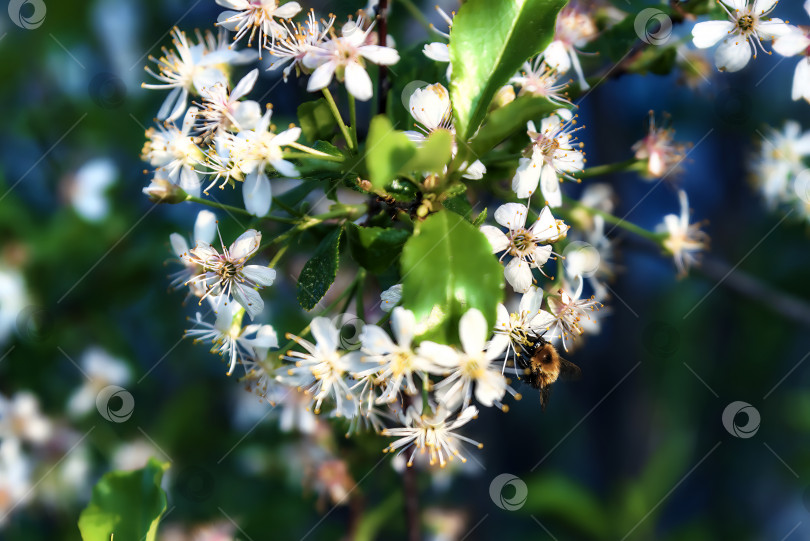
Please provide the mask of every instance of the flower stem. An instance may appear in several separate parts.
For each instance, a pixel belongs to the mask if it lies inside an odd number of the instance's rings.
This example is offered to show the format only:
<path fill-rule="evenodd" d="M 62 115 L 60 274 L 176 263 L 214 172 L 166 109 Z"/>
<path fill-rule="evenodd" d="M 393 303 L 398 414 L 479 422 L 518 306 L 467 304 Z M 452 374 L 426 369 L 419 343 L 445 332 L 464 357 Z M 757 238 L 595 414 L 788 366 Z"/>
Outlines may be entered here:
<path fill-rule="evenodd" d="M 660 246 L 667 235 L 666 233 L 656 233 L 645 229 L 637 225 L 604 211 L 587 206 L 568 196 L 563 195 L 563 201 L 573 209 L 581 209 L 591 215 L 599 215 L 607 222 L 647 239 Z"/>
<path fill-rule="evenodd" d="M 338 208 L 322 214 L 314 216 L 306 216 L 296 219 L 292 219 L 289 223 L 297 224 L 284 233 L 271 240 L 268 246 L 280 243 L 285 241 L 292 236 L 300 232 L 318 225 L 327 220 L 337 218 L 346 218 L 355 219 L 361 216 L 366 212 L 367 204 L 360 204 L 358 205 L 342 205 Z"/>
<path fill-rule="evenodd" d="M 578 179 L 587 179 L 613 173 L 633 171 L 640 171 L 644 168 L 645 161 L 639 160 L 633 158 L 626 161 L 590 167 L 589 167 L 578 173 L 573 174 L 574 177 Z"/>
<path fill-rule="evenodd" d="M 269 268 L 275 268 L 278 262 L 287 250 L 290 244 L 284 244 L 278 251 L 268 265 Z"/>
<path fill-rule="evenodd" d="M 357 281 L 358 280 L 356 291 L 356 310 L 358 319 L 364 322 L 365 320 L 364 293 L 364 289 L 366 274 L 366 270 L 361 267 L 358 271 Z"/>
<path fill-rule="evenodd" d="M 328 103 L 334 117 L 338 124 L 342 134 L 350 150 L 354 151 L 355 149 L 353 140 L 350 135 L 348 128 L 344 122 L 332 95 L 328 88 L 324 88 L 322 91 Z"/>
<path fill-rule="evenodd" d="M 351 126 L 350 127 L 350 134 L 352 139 L 351 143 L 354 149 L 358 148 L 357 130 L 356 111 L 356 103 L 355 99 L 353 95 L 349 93 L 348 96 L 350 119 Z"/>

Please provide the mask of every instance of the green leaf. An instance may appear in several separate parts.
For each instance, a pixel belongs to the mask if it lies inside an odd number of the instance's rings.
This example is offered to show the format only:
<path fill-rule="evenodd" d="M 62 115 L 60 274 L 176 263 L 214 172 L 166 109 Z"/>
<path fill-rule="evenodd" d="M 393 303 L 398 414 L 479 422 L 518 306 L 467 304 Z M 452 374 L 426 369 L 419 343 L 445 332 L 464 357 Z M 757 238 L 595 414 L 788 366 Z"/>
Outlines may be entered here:
<path fill-rule="evenodd" d="M 91 501 L 79 517 L 78 525 L 83 541 L 109 541 L 114 534 L 115 541 L 134 540 L 155 541 L 158 523 L 167 506 L 166 496 L 160 485 L 164 473 L 170 465 L 151 459 L 144 468 L 132 471 L 115 471 L 105 474 L 93 489 Z"/>
<path fill-rule="evenodd" d="M 311 146 L 316 150 L 337 157 L 344 157 L 344 155 L 339 148 L 334 145 L 328 141 L 318 140 Z"/>
<path fill-rule="evenodd" d="M 471 221 L 472 207 L 466 196 L 466 194 L 462 193 L 443 201 L 443 206 L 447 209 Z"/>
<path fill-rule="evenodd" d="M 441 129 L 433 132 L 417 151 L 414 157 L 405 164 L 399 172 L 403 173 L 412 171 L 441 173 L 446 165 L 450 162 L 452 155 L 452 151 L 453 135 L 447 130 Z"/>
<path fill-rule="evenodd" d="M 567 526 L 583 534 L 583 538 L 594 539 L 606 539 L 610 537 L 611 529 L 611 521 L 597 498 L 585 487 L 561 475 L 547 475 L 529 479 L 527 483 L 528 497 L 521 510 L 522 513 L 538 514 L 545 517 L 562 522 Z"/>
<path fill-rule="evenodd" d="M 386 270 L 397 258 L 410 234 L 408 231 L 400 229 L 373 227 L 361 227 L 349 222 L 347 229 L 347 235 L 352 256 L 356 262 L 374 274 L 379 274 Z"/>
<path fill-rule="evenodd" d="M 310 142 L 322 139 L 330 139 L 334 132 L 336 126 L 336 122 L 327 101 L 323 98 L 306 102 L 300 105 L 297 110 L 299 124 L 302 130 L 304 137 Z"/>
<path fill-rule="evenodd" d="M 561 108 L 557 105 L 542 97 L 522 96 L 510 103 L 490 113 L 484 126 L 469 144 L 469 148 L 476 157 L 480 157 L 513 134 L 520 131 L 525 131 L 527 122 L 546 116 Z"/>
<path fill-rule="evenodd" d="M 502 300 L 504 283 L 502 267 L 492 252 L 492 248 L 485 236 L 462 217 L 450 211 L 442 210 L 428 217 L 406 243 L 401 256 L 401 274 L 403 278 L 403 306 L 415 313 L 417 320 L 424 327 L 419 330 L 420 337 L 451 344 L 457 340 L 459 319 L 468 309 L 477 308 L 482 312 L 490 325 L 494 325 L 497 304 Z"/>
<path fill-rule="evenodd" d="M 331 286 L 337 274 L 339 253 L 339 246 L 342 228 L 337 228 L 322 240 L 311 259 L 305 264 L 299 276 L 297 298 L 300 305 L 307 310 L 312 310 L 323 297 Z"/>
<path fill-rule="evenodd" d="M 379 539 L 378 532 L 388 524 L 390 528 L 390 521 L 395 518 L 400 511 L 402 504 L 402 491 L 396 491 L 391 494 L 381 503 L 363 514 L 354 537 L 355 541 L 372 541 Z"/>
<path fill-rule="evenodd" d="M 469 140 L 483 120 L 494 94 L 515 74 L 526 60 L 544 50 L 553 37 L 557 14 L 568 0 L 469 0 L 463 3 L 454 19 L 450 35 L 450 53 L 452 68 L 451 93 L 456 131 L 462 141 Z"/>
<path fill-rule="evenodd" d="M 487 216 L 487 208 L 483 208 L 485 209 L 480 213 L 478 215 L 473 222 L 474 227 L 479 227 L 483 225 L 485 223 Z"/>
<path fill-rule="evenodd" d="M 384 190 L 403 168 L 417 153 L 416 147 L 403 132 L 394 130 L 389 119 L 383 115 L 378 115 L 372 119 L 367 139 L 366 164 L 369 174 L 369 180 L 376 189 Z"/>

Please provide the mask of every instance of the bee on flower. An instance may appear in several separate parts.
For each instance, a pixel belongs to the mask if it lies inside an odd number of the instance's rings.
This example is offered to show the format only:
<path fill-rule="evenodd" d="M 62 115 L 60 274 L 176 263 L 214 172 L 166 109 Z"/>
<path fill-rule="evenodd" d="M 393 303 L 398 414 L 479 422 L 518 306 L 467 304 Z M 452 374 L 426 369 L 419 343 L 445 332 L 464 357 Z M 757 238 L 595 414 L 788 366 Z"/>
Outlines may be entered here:
<path fill-rule="evenodd" d="M 658 226 L 657 231 L 668 234 L 663 243 L 664 248 L 672 255 L 680 276 L 685 276 L 688 272 L 689 268 L 697 262 L 699 254 L 707 249 L 709 239 L 707 234 L 700 230 L 700 223 L 690 224 L 690 212 L 687 193 L 680 189 L 678 193 L 681 209 L 680 215 L 669 214 L 664 217 L 663 223 Z"/>
<path fill-rule="evenodd" d="M 171 89 L 158 112 L 157 119 L 171 122 L 181 117 L 186 109 L 189 93 L 199 94 L 202 89 L 217 83 L 227 85 L 228 70 L 230 65 L 240 65 L 252 62 L 255 58 L 255 53 L 251 51 L 237 51 L 229 49 L 225 30 L 220 31 L 216 37 L 210 31 L 203 34 L 197 31 L 197 43 L 193 43 L 184 33 L 175 27 L 172 31 L 175 50 L 163 49 L 163 55 L 159 58 L 149 57 L 150 61 L 156 64 L 157 72 L 146 66 L 144 70 L 160 82 L 151 84 L 141 83 L 143 88 L 160 90 Z"/>
<path fill-rule="evenodd" d="M 519 159 L 519 164 L 512 181 L 512 188 L 520 199 L 532 197 L 539 184 L 547 205 L 553 208 L 562 205 L 562 193 L 560 187 L 561 177 L 575 180 L 571 173 L 584 170 L 585 158 L 584 152 L 580 150 L 584 144 L 577 142 L 573 134 L 585 126 L 574 128 L 576 117 L 571 117 L 567 109 L 561 111 L 542 120 L 539 131 L 532 120 L 527 123 L 527 132 L 532 142 L 524 151 L 524 157 Z M 566 121 L 561 117 L 570 117 Z"/>
<path fill-rule="evenodd" d="M 261 233 L 252 228 L 238 237 L 230 247 L 226 248 L 221 238 L 222 254 L 206 242 L 198 241 L 195 247 L 182 257 L 183 259 L 200 267 L 202 272 L 188 280 L 186 284 L 201 284 L 206 290 L 200 301 L 209 296 L 223 296 L 223 304 L 227 304 L 231 298 L 241 305 L 252 319 L 263 310 L 264 302 L 256 289 L 272 285 L 276 276 L 276 270 L 260 265 L 249 265 L 245 263 L 255 255 L 261 244 Z"/>
<path fill-rule="evenodd" d="M 553 318 L 549 313 L 541 309 L 543 298 L 543 291 L 533 286 L 521 296 L 517 311 L 511 313 L 504 304 L 498 304 L 497 311 L 497 318 L 493 337 L 489 347 L 496 350 L 500 349 L 504 351 L 504 361 L 501 373 L 504 373 L 508 359 L 530 347 L 532 343 L 531 338 L 543 335 Z M 518 375 L 518 367 L 516 363 L 514 367 L 516 375 Z"/>
<path fill-rule="evenodd" d="M 503 252 L 501 260 L 508 255 L 513 256 L 504 269 L 505 278 L 517 293 L 528 292 L 533 283 L 532 268 L 536 268 L 542 271 L 542 267 L 554 253 L 550 245 L 565 237 L 569 228 L 562 220 L 555 219 L 548 207 L 544 207 L 537 219 L 530 227 L 526 227 L 528 208 L 520 203 L 507 203 L 498 208 L 495 213 L 495 222 L 508 229 L 506 233 L 493 226 L 485 225 L 480 228 L 489 241 L 495 254 Z"/>

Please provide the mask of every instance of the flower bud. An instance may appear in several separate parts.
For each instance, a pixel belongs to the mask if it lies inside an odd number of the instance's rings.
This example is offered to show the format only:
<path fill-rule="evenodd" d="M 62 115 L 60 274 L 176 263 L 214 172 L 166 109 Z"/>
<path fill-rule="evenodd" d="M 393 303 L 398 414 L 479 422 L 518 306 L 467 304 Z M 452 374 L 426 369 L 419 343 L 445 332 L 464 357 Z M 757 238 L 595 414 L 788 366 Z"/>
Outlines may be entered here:
<path fill-rule="evenodd" d="M 167 180 L 162 178 L 156 178 L 151 181 L 150 185 L 142 190 L 153 202 L 160 203 L 177 204 L 187 200 L 188 195 L 180 186 L 173 184 Z"/>

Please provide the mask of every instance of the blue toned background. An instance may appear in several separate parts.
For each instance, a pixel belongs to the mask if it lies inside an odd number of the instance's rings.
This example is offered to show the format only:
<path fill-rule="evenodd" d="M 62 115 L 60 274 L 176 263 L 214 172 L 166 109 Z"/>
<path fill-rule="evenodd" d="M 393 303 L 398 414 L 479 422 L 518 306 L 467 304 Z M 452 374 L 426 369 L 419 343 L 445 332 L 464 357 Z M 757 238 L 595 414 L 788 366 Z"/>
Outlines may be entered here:
<path fill-rule="evenodd" d="M 616 229 L 619 273 L 602 331 L 569 357 L 584 370 L 581 382 L 557 385 L 545 414 L 529 388 L 508 414 L 486 410 L 468 432 L 486 446 L 456 475 L 418 476 L 426 529 L 436 539 L 491 539 L 497 536 L 538 539 L 810 539 L 810 393 L 808 389 L 810 240 L 805 222 L 768 211 L 746 178 L 764 129 L 794 118 L 810 129 L 810 104 L 789 101 L 795 60 L 762 54 L 740 74 L 712 74 L 697 92 L 678 84 L 678 76 L 623 76 L 606 82 L 578 104 L 590 166 L 632 158 L 631 146 L 645 134 L 648 110 L 670 112 L 678 140 L 695 142 L 680 174 L 657 185 L 630 174 L 605 176 L 617 193 L 616 215 L 650 229 L 678 208 L 676 186 L 687 190 L 695 221 L 707 219 L 713 246 L 704 267 L 677 281 L 672 260 L 644 241 Z M 0 353 L 0 392 L 8 397 L 24 389 L 35 393 L 45 414 L 83 439 L 86 457 L 80 483 L 52 487 L 63 453 L 44 453 L 33 476 L 31 501 L 14 509 L 0 532 L 0 539 L 79 539 L 76 520 L 94 482 L 114 465 L 117 451 L 138 449 L 172 463 L 166 487 L 171 509 L 161 528 L 191 529 L 199 524 L 236 522 L 238 539 L 337 539 L 354 520 L 351 509 L 319 507 L 317 490 L 303 488 L 297 446 L 319 444 L 284 432 L 204 348 L 179 340 L 195 307 L 168 290 L 169 233 L 189 234 L 198 208 L 151 204 L 140 191 L 149 181 L 139 157 L 145 133 L 165 94 L 141 89 L 147 57 L 170 45 L 170 27 L 211 29 L 221 9 L 213 2 L 104 0 L 70 3 L 45 0 L 45 19 L 37 28 L 25 29 L 0 16 L 1 102 L 6 104 L 0 150 L 0 268 L 23 273 L 27 292 L 23 305 L 0 305 L 0 321 L 8 322 Z M 69 417 L 65 404 L 85 380 L 77 365 L 89 346 L 98 346 L 129 364 L 135 411 L 127 423 L 109 423 L 96 414 Z M 377 467 L 384 439 L 372 437 L 340 443 L 364 500 L 363 515 L 380 517 L 379 538 L 403 538 L 399 475 L 386 461 Z M 279 126 L 295 120 L 296 105 L 307 98 L 304 81 L 262 73 L 252 98 L 269 91 Z M 300 329 L 305 319 L 295 308 L 292 278 L 282 277 L 267 295 L 269 320 L 280 333 Z M 722 424 L 723 411 L 735 400 L 750 403 L 762 417 L 758 431 L 750 438 L 735 437 Z M 429 36 L 395 0 L 391 28 L 402 55 Z M 338 1 L 301 3 L 321 13 L 346 14 L 364 5 Z M 800 24 L 808 22 L 799 2 L 781 2 L 774 14 Z M 108 188 L 95 198 L 82 191 L 89 163 Z M 521 483 L 526 485 L 526 501 L 516 510 L 507 509 Z M 594 56 L 583 61 L 588 74 L 600 70 L 606 61 Z M 518 478 L 498 490 L 492 481 L 505 472 Z M 235 236 L 238 227 L 221 215 L 224 237 Z M 445 29 L 430 3 L 423 3 L 427 19 Z M 797 318 L 785 314 L 793 305 L 800 307 Z M 687 36 L 692 23 L 674 29 Z M 581 189 L 567 184 L 569 195 Z"/>

